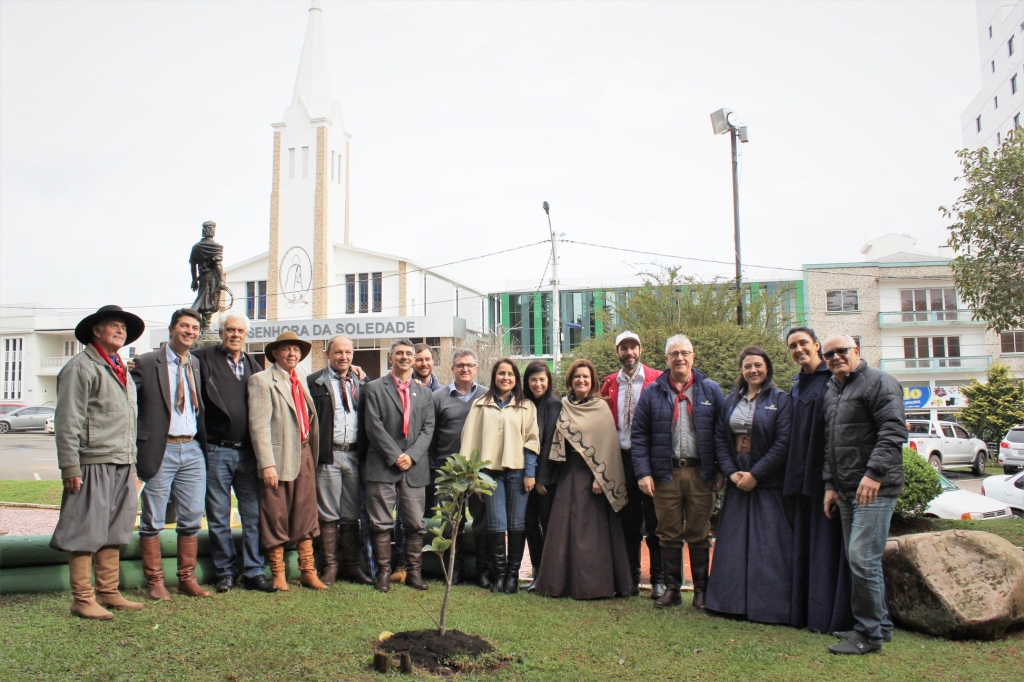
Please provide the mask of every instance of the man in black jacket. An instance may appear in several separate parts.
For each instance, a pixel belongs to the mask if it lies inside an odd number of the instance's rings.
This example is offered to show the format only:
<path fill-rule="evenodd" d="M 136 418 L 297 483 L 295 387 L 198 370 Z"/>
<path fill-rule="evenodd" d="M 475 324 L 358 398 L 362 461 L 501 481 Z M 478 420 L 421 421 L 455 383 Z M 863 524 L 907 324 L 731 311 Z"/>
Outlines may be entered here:
<path fill-rule="evenodd" d="M 329 587 L 337 580 L 339 568 L 338 555 L 339 543 L 342 557 L 341 576 L 354 583 L 368 585 L 373 583 L 359 565 L 360 463 L 365 457 L 366 447 L 365 435 L 361 439 L 364 398 L 363 383 L 352 364 L 354 349 L 351 340 L 346 335 L 337 335 L 329 341 L 327 349 L 328 367 L 307 376 L 307 383 L 321 429 L 317 457 L 316 484 L 323 565 L 322 582 Z"/>
<path fill-rule="evenodd" d="M 265 577 L 264 558 L 260 550 L 259 523 L 259 497 L 257 465 L 249 436 L 248 421 L 247 385 L 250 378 L 263 369 L 261 363 L 243 351 L 248 325 L 246 318 L 238 314 L 221 319 L 219 332 L 222 344 L 197 349 L 191 354 L 199 360 L 201 395 L 205 408 L 207 471 L 206 505 L 211 555 L 216 571 L 216 592 L 226 592 L 234 587 L 238 573 L 237 554 L 231 533 L 231 492 L 233 487 L 237 499 L 243 534 L 242 551 L 242 583 L 248 589 L 274 593 L 278 589 Z"/>
<path fill-rule="evenodd" d="M 173 313 L 169 329 L 169 340 L 166 347 L 137 357 L 131 375 L 136 385 L 138 404 L 137 444 L 138 448 L 137 476 L 146 483 L 141 495 L 140 544 L 148 598 L 156 600 L 171 600 L 164 583 L 159 534 L 164 526 L 168 501 L 173 501 L 176 513 L 178 592 L 197 597 L 211 596 L 194 578 L 206 483 L 204 404 L 199 389 L 201 374 L 199 361 L 188 352 L 200 334 L 200 313 L 184 307 Z"/>
<path fill-rule="evenodd" d="M 824 510 L 829 519 L 837 508 L 841 517 L 848 559 L 852 574 L 851 606 L 856 622 L 854 630 L 834 633 L 843 641 L 828 648 L 832 653 L 857 655 L 880 651 L 884 642 L 891 641 L 893 627 L 886 608 L 882 561 L 892 511 L 903 487 L 902 447 L 907 438 L 902 386 L 892 377 L 861 360 L 859 349 L 850 336 L 833 334 L 823 344 L 823 355 L 832 374 L 824 400 L 826 424 L 826 446 L 823 476 L 825 487 Z"/>

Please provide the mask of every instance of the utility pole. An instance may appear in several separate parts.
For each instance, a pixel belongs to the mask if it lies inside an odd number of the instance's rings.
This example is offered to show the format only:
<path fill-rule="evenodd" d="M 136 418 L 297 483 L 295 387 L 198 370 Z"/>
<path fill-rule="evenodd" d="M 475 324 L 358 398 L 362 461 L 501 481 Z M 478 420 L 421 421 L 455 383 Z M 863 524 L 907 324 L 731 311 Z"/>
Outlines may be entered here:
<path fill-rule="evenodd" d="M 548 220 L 551 238 L 552 264 L 552 336 L 553 362 L 555 371 L 557 375 L 561 357 L 562 332 L 560 318 L 560 301 L 558 271 L 558 235 L 553 229 L 551 221 L 548 202 L 544 201 L 542 205 Z"/>
<path fill-rule="evenodd" d="M 711 114 L 713 129 L 716 135 L 729 131 L 731 142 L 734 225 L 734 242 L 736 271 L 735 282 L 737 301 L 737 324 L 742 327 L 744 318 L 743 309 L 743 297 L 741 262 L 741 250 L 739 204 L 738 153 L 738 141 L 744 143 L 748 142 L 749 138 L 747 126 L 739 121 L 738 117 L 731 109 L 723 108 Z"/>

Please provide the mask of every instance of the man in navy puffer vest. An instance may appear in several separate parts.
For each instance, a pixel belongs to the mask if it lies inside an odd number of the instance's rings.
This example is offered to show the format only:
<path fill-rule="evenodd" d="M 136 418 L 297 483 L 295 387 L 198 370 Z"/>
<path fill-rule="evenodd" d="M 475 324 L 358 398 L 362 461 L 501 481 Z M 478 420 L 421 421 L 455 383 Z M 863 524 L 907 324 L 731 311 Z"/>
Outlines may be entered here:
<path fill-rule="evenodd" d="M 666 585 L 665 594 L 654 603 L 657 608 L 681 604 L 680 590 L 683 576 L 682 548 L 685 541 L 688 546 L 694 589 L 693 606 L 704 611 L 704 597 L 708 578 L 710 517 L 714 506 L 714 491 L 722 485 L 715 458 L 714 431 L 725 398 L 718 384 L 693 367 L 694 355 L 692 344 L 686 336 L 680 334 L 667 339 L 665 357 L 669 369 L 642 393 L 633 418 L 631 437 L 633 465 L 641 492 L 654 498 Z"/>

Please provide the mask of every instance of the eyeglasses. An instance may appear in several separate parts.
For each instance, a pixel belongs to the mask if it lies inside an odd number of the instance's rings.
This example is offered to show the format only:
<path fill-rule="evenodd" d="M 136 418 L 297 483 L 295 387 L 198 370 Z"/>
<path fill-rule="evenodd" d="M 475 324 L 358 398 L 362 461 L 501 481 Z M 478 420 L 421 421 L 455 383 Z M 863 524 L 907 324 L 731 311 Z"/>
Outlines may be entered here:
<path fill-rule="evenodd" d="M 668 358 L 674 359 L 681 358 L 688 358 L 694 355 L 694 351 L 681 350 L 683 351 L 673 351 L 666 354 Z"/>
<path fill-rule="evenodd" d="M 475 364 L 454 364 L 454 369 L 462 371 L 463 370 L 470 370 L 478 366 Z"/>
<path fill-rule="evenodd" d="M 844 357 L 846 357 L 851 348 L 849 347 L 840 347 L 824 352 L 823 357 L 827 360 L 831 360 L 837 355 Z"/>

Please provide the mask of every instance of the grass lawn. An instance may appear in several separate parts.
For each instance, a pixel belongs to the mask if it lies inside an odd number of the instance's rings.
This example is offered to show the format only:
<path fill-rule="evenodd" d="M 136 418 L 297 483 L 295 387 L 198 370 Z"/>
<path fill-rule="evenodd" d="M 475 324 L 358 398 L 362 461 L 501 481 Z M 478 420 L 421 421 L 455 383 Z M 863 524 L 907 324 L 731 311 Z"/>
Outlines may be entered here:
<path fill-rule="evenodd" d="M 442 594 L 439 582 L 431 582 L 431 590 L 423 594 L 401 586 L 385 596 L 370 588 L 339 584 L 320 594 L 293 585 L 291 592 L 267 595 L 239 590 L 204 600 L 175 596 L 171 602 L 147 603 L 142 612 L 122 612 L 108 622 L 87 621 L 70 616 L 68 593 L 0 597 L 4 626 L 0 632 L 0 678 L 15 680 L 103 679 L 296 680 L 380 680 L 370 669 L 370 646 L 380 632 L 433 627 L 420 605 L 436 614 Z M 656 612 L 648 598 L 591 602 L 546 599 L 523 592 L 514 596 L 493 594 L 462 585 L 454 589 L 448 627 L 486 637 L 511 664 L 493 677 L 504 680 L 827 680 L 1018 680 L 1024 649 L 1023 633 L 999 642 L 952 642 L 901 631 L 880 655 L 847 658 L 830 655 L 825 648 L 834 638 L 780 626 L 767 626 L 706 616 L 691 610 L 687 596 L 682 607 Z"/>
<path fill-rule="evenodd" d="M 28 481 L 0 480 L 0 501 L 9 502 L 55 505 L 61 504 L 62 488 L 61 480 L 43 481 Z"/>

